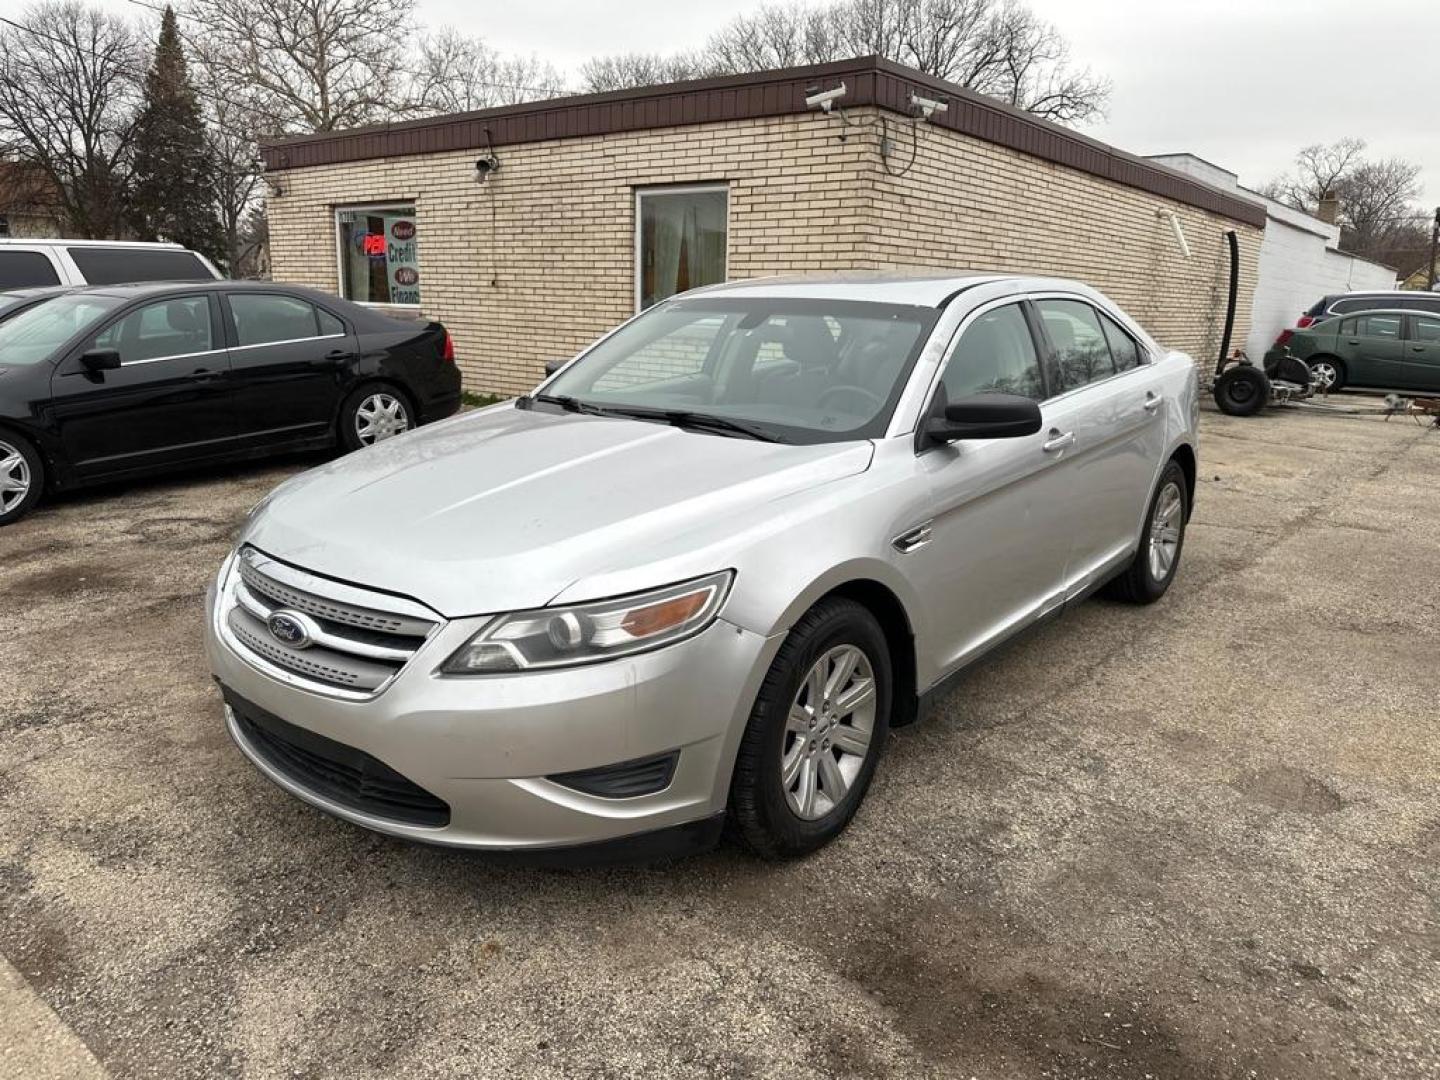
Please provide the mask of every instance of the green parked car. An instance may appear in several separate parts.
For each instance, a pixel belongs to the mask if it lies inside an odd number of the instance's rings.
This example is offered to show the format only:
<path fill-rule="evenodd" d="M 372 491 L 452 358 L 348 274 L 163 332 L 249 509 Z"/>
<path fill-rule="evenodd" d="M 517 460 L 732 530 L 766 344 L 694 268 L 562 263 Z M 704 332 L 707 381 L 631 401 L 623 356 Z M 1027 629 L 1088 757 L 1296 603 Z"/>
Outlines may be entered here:
<path fill-rule="evenodd" d="M 1380 310 L 1337 316 L 1294 331 L 1286 344 L 1270 351 L 1277 354 L 1284 347 L 1310 367 L 1314 381 L 1332 390 L 1353 386 L 1435 393 L 1440 394 L 1440 315 L 1413 311 Z M 1272 355 L 1266 354 L 1267 367 Z"/>

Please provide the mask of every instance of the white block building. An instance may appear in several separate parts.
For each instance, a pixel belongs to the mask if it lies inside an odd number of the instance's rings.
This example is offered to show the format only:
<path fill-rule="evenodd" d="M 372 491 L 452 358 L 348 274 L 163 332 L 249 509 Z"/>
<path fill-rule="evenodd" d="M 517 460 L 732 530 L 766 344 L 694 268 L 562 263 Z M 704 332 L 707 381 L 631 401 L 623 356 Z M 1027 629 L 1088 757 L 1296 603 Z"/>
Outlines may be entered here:
<path fill-rule="evenodd" d="M 1396 289 L 1395 269 L 1339 250 L 1340 227 L 1240 186 L 1236 175 L 1191 154 L 1151 155 L 1148 160 L 1183 173 L 1216 188 L 1265 206 L 1267 220 L 1260 251 L 1249 338 L 1238 344 L 1257 363 L 1282 329 L 1294 326 L 1298 317 L 1324 295 L 1350 291 Z"/>

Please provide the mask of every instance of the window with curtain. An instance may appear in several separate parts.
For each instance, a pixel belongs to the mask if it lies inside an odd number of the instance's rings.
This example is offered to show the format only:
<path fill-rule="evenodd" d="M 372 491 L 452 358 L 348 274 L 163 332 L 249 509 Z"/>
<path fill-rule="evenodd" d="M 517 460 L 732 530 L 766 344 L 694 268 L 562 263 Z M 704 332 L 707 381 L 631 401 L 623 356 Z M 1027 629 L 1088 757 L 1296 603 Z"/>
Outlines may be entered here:
<path fill-rule="evenodd" d="M 638 195 L 638 304 L 642 310 L 661 300 L 696 287 L 724 282 L 726 270 L 727 227 L 727 189 L 712 186 L 680 189 L 639 190 Z"/>

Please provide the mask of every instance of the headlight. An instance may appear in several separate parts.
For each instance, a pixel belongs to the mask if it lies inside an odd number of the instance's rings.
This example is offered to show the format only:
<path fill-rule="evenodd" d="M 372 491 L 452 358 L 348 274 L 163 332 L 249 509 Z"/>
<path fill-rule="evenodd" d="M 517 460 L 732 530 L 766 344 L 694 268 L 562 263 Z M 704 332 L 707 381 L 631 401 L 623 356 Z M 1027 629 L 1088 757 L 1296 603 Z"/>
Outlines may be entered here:
<path fill-rule="evenodd" d="M 476 675 L 569 666 L 606 660 L 669 644 L 699 633 L 715 619 L 733 579 L 733 571 L 728 571 L 639 594 L 575 606 L 540 609 L 499 616 L 455 652 L 439 669 L 443 674 Z"/>

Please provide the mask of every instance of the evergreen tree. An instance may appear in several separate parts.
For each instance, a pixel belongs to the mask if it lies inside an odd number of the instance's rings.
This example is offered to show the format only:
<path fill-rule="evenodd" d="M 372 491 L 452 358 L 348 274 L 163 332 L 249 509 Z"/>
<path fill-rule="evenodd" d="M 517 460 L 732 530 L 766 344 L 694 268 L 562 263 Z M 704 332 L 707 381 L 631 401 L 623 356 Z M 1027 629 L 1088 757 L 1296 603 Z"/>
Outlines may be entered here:
<path fill-rule="evenodd" d="M 190 80 L 173 9 L 166 6 L 154 57 L 144 83 L 144 97 L 136 127 L 130 215 L 142 240 L 169 239 L 213 258 L 222 257 L 225 245 L 216 206 L 214 172 L 198 97 Z"/>

